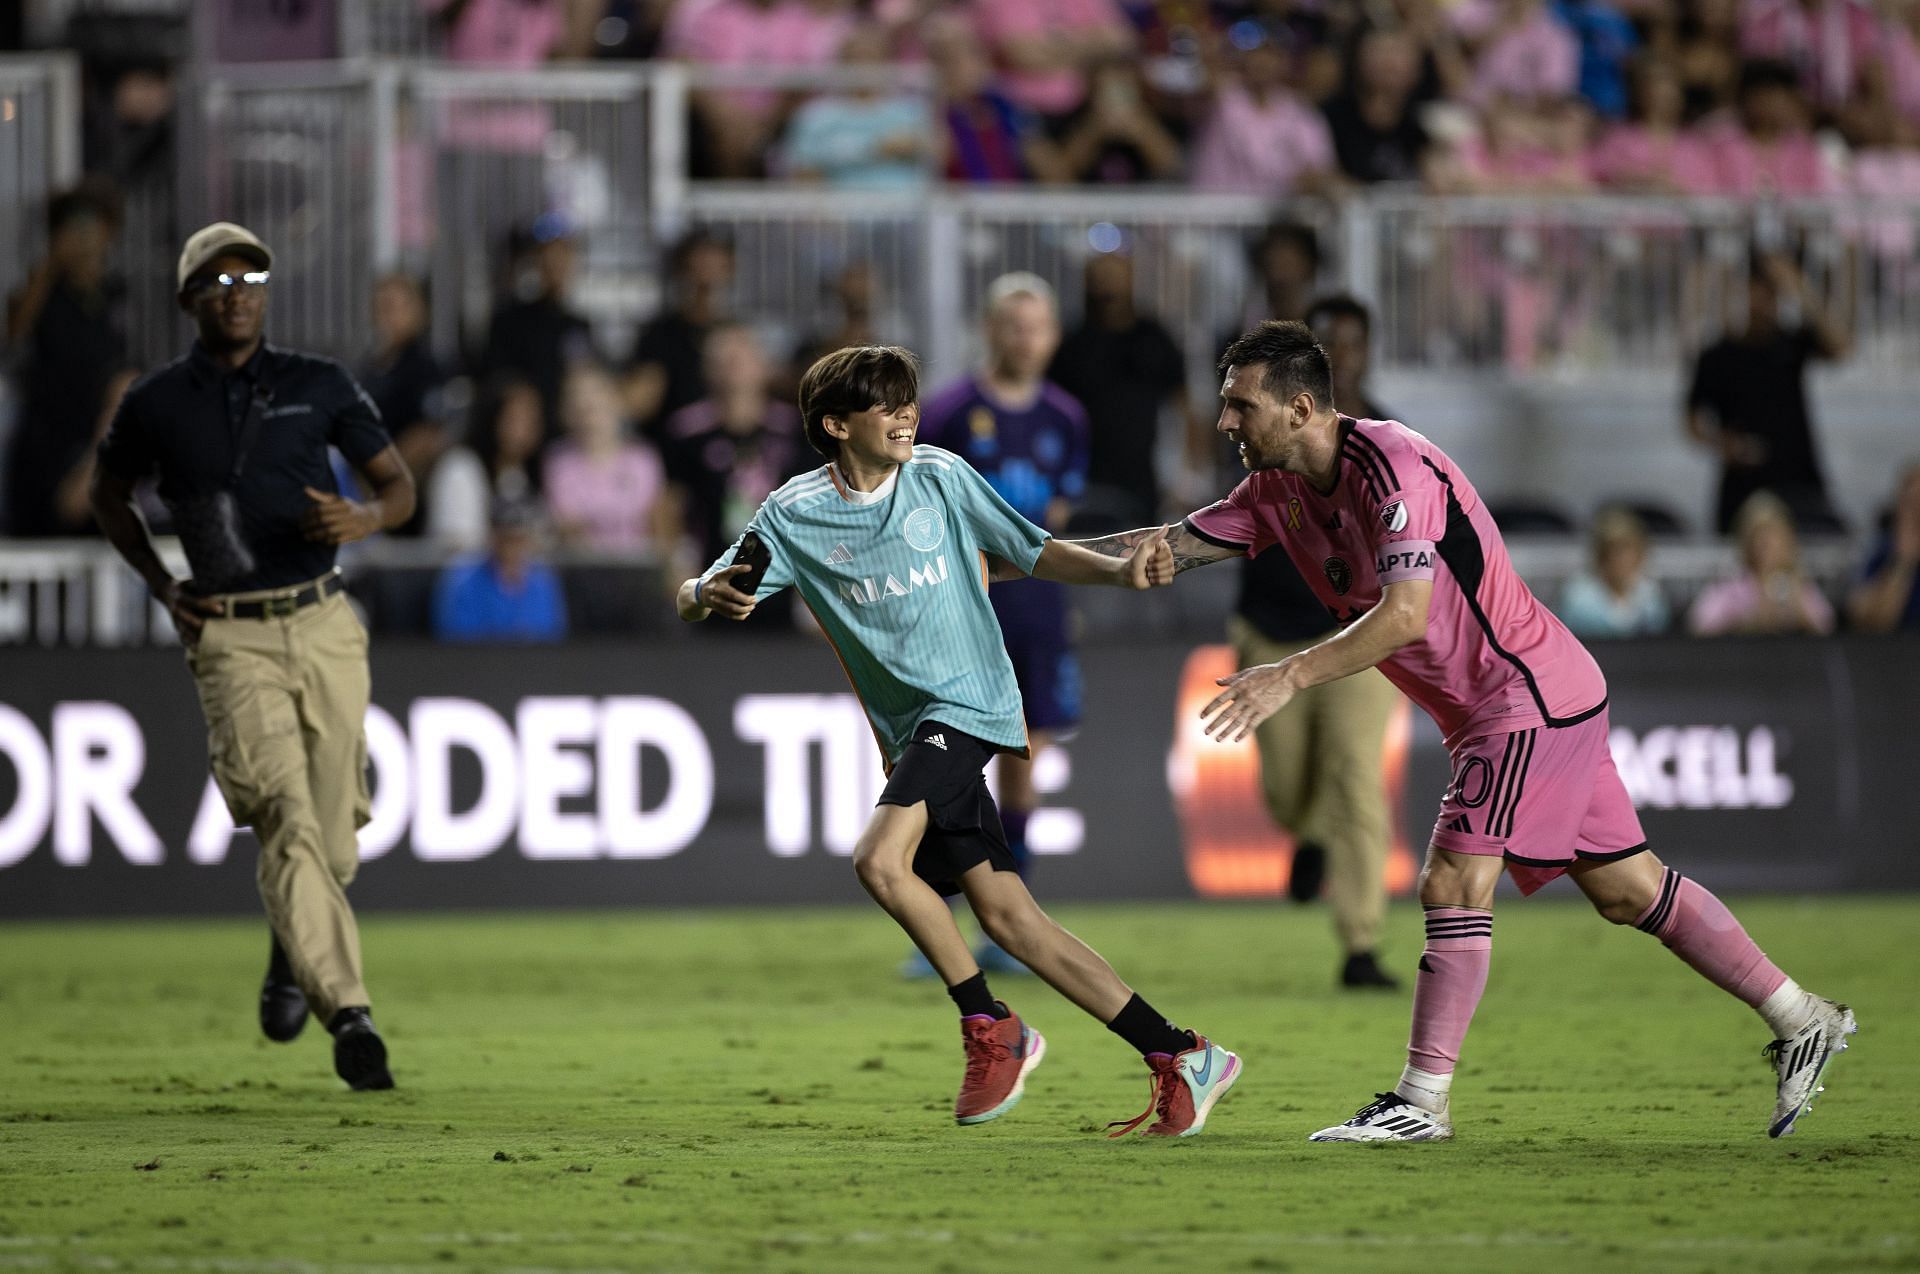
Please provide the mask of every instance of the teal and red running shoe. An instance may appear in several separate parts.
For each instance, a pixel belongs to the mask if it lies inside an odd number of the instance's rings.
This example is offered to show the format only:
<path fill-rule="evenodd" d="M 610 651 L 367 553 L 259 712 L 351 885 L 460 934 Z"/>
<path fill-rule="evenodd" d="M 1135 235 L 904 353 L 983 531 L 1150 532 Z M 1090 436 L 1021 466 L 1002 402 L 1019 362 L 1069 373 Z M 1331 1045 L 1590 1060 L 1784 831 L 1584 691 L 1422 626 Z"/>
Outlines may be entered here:
<path fill-rule="evenodd" d="M 1153 1115 L 1158 1118 L 1144 1130 L 1147 1136 L 1191 1136 L 1201 1132 L 1213 1107 L 1235 1085 L 1243 1068 L 1238 1056 L 1195 1033 L 1194 1046 L 1175 1055 L 1154 1052 L 1145 1058 L 1152 1074 L 1152 1100 L 1147 1110 L 1132 1120 L 1108 1125 L 1119 1129 L 1108 1136 L 1123 1137 Z"/>

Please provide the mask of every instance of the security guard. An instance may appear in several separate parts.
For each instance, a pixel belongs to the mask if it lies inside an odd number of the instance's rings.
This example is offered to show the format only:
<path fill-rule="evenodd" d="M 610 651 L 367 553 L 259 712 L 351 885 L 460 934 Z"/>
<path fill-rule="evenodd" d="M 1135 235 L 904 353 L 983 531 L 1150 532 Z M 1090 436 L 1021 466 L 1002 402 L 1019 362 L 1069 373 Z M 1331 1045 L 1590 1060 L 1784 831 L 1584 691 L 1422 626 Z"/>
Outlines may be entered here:
<path fill-rule="evenodd" d="M 264 343 L 271 252 L 251 231 L 217 222 L 190 237 L 177 263 L 178 300 L 199 329 L 192 351 L 130 388 L 100 448 L 90 501 L 103 531 L 167 609 L 183 641 L 207 722 L 211 769 L 237 824 L 253 826 L 261 845 L 257 879 L 275 939 L 259 1011 L 263 1031 L 276 1042 L 294 1039 L 311 1009 L 333 1034 L 335 1070 L 354 1090 L 392 1088 L 385 1047 L 371 1020 L 354 916 L 343 893 L 358 865 L 356 834 L 368 816 L 364 723 L 370 688 L 366 634 L 343 595 L 335 547 L 405 522 L 415 506 L 414 484 L 369 398 L 337 363 Z M 137 481 L 156 473 L 193 576 L 176 580 L 159 559 L 132 498 Z M 330 445 L 360 470 L 373 497 L 360 503 L 340 496 L 329 461 Z"/>

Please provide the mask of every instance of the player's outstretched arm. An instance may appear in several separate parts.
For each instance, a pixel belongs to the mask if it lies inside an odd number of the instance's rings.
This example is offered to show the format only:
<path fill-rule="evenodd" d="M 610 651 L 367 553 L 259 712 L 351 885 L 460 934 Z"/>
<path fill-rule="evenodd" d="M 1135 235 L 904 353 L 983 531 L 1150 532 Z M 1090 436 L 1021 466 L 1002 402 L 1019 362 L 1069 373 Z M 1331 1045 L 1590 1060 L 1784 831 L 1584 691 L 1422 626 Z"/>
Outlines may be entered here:
<path fill-rule="evenodd" d="M 731 586 L 736 577 L 753 569 L 751 565 L 740 564 L 723 568 L 704 580 L 698 577 L 688 579 L 681 585 L 676 598 L 678 614 L 683 621 L 694 622 L 705 620 L 712 613 L 735 621 L 747 619 L 756 605 L 756 598 Z"/>
<path fill-rule="evenodd" d="M 1238 741 L 1285 706 L 1300 691 L 1371 668 L 1405 646 L 1424 637 L 1433 581 L 1415 578 L 1387 585 L 1380 603 L 1337 635 L 1276 663 L 1253 667 L 1216 681 L 1225 689 L 1201 709 L 1200 716 L 1209 720 L 1205 732 L 1219 741 Z"/>
<path fill-rule="evenodd" d="M 1103 556 L 1125 558 L 1138 546 L 1150 538 L 1163 533 L 1172 558 L 1174 574 L 1232 557 L 1243 556 L 1242 551 L 1212 543 L 1199 537 L 1183 521 L 1172 525 L 1142 528 L 1093 539 L 1068 542 Z"/>
<path fill-rule="evenodd" d="M 1049 539 L 1042 550 L 1032 571 L 1033 577 L 1071 584 L 1108 585 L 1137 589 L 1143 589 L 1170 584 L 1176 573 L 1173 556 L 1167 542 L 1165 527 L 1151 529 L 1138 544 L 1119 555 L 1107 555 L 1091 551 L 1079 543 Z"/>

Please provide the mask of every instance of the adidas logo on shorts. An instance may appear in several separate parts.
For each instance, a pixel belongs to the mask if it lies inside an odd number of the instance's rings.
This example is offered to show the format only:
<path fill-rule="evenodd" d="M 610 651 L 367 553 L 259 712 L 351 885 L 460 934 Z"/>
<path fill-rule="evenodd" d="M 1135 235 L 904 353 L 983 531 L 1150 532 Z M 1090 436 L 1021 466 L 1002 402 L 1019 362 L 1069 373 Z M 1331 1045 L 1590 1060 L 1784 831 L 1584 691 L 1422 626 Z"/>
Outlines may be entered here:
<path fill-rule="evenodd" d="M 937 747 L 942 750 L 947 750 L 947 744 L 943 734 L 937 733 L 926 737 L 922 742 L 930 744 Z"/>

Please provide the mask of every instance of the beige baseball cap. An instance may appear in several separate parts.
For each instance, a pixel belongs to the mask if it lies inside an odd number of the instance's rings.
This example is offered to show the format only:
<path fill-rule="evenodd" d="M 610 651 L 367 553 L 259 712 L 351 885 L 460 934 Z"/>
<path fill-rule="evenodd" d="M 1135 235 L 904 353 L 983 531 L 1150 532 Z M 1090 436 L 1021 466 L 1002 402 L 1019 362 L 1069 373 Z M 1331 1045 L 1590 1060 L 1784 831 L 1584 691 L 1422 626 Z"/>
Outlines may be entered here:
<path fill-rule="evenodd" d="M 256 261 L 261 269 L 271 269 L 271 251 L 255 234 L 240 225 L 223 221 L 211 224 L 194 233 L 186 242 L 179 258 L 177 270 L 177 289 L 184 291 L 189 280 L 215 258 L 228 254 L 238 255 Z"/>

